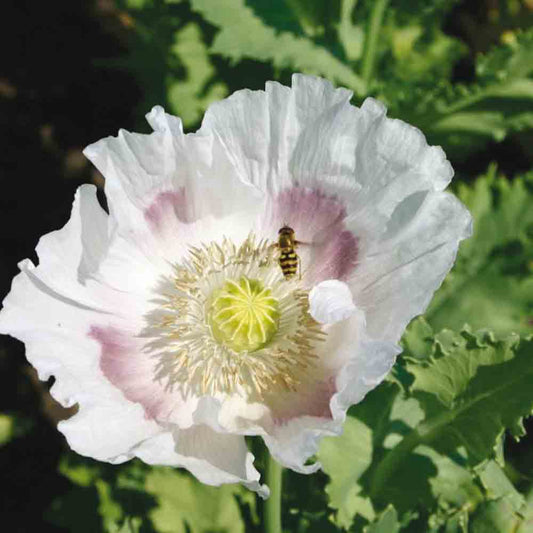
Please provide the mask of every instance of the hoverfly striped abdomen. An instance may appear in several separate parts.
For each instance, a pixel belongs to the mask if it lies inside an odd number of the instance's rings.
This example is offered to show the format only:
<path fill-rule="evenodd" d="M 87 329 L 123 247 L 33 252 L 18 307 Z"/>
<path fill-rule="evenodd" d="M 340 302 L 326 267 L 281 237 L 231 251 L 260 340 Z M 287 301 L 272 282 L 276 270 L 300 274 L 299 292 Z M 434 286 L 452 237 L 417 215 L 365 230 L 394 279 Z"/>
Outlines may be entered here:
<path fill-rule="evenodd" d="M 299 258 L 295 251 L 298 242 L 295 238 L 295 233 L 293 229 L 286 225 L 278 231 L 278 241 L 277 245 L 279 249 L 280 253 L 278 261 L 283 274 L 286 279 L 291 279 L 296 275 L 299 269 Z"/>
<path fill-rule="evenodd" d="M 285 278 L 289 279 L 296 275 L 298 268 L 298 262 L 299 260 L 297 254 L 293 250 L 289 251 L 282 251 L 279 258 L 279 264 L 283 273 Z"/>

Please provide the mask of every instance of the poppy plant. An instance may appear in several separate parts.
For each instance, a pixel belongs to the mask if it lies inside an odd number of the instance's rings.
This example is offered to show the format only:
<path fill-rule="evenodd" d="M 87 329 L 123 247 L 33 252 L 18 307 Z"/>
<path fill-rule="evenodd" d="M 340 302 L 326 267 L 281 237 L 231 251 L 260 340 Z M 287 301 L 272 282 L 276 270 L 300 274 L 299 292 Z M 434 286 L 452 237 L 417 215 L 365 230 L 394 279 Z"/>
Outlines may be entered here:
<path fill-rule="evenodd" d="M 137 456 L 147 463 L 184 467 L 206 484 L 241 482 L 266 497 L 268 489 L 261 484 L 244 436 L 261 436 L 276 462 L 301 473 L 312 473 L 320 465 L 308 463 L 323 436 L 340 434 L 347 409 L 385 378 L 400 351 L 397 343 L 410 319 L 423 312 L 454 261 L 459 242 L 471 234 L 470 214 L 454 196 L 444 191 L 454 174 L 441 148 L 428 146 L 422 132 L 401 121 L 387 118 L 383 105 L 369 98 L 358 108 L 350 104 L 351 93 L 312 76 L 294 75 L 291 87 L 268 82 L 264 91 L 244 90 L 210 106 L 198 132 L 184 135 L 180 120 L 156 107 L 146 116 L 154 131 L 149 136 L 121 131 L 90 146 L 84 152 L 104 176 L 109 213 L 98 204 L 95 186 L 85 185 L 77 190 L 70 220 L 65 227 L 42 237 L 37 247 L 38 266 L 26 258 L 0 313 L 0 330 L 24 341 L 28 359 L 43 380 L 56 377 L 50 393 L 64 406 L 79 405 L 78 413 L 58 425 L 74 451 L 99 460 L 119 463 Z M 291 237 L 283 241 L 281 228 Z"/>

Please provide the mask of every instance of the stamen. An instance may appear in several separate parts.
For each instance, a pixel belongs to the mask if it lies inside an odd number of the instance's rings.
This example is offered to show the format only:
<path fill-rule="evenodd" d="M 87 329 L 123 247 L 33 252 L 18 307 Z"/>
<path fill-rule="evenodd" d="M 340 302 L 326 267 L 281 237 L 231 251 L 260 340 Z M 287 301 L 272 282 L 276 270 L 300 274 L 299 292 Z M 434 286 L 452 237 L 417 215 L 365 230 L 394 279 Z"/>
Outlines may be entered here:
<path fill-rule="evenodd" d="M 184 394 L 211 395 L 236 392 L 258 397 L 280 390 L 294 390 L 304 381 L 317 360 L 314 346 L 325 338 L 320 325 L 309 314 L 308 293 L 300 287 L 298 280 L 285 280 L 277 262 L 272 256 L 272 247 L 268 241 L 256 241 L 251 234 L 239 248 L 228 240 L 191 248 L 187 259 L 175 267 L 173 279 L 165 280 L 160 291 L 160 310 L 147 318 L 149 324 L 143 335 L 149 339 L 144 348 L 157 360 L 155 379 L 164 380 L 169 391 L 178 386 Z"/>

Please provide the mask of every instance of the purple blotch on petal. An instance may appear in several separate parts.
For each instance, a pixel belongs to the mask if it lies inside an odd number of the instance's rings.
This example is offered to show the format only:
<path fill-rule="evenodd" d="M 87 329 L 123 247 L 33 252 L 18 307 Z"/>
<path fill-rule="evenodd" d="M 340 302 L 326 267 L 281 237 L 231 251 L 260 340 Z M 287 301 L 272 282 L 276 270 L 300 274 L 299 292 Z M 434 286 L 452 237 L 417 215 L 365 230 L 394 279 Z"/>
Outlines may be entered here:
<path fill-rule="evenodd" d="M 144 212 L 144 217 L 153 230 L 158 231 L 162 231 L 167 217 L 173 217 L 183 223 L 191 222 L 192 218 L 188 210 L 186 190 L 183 186 L 179 191 L 167 191 L 159 193 L 148 208 Z"/>
<path fill-rule="evenodd" d="M 345 227 L 344 221 L 347 214 L 344 202 L 336 196 L 327 194 L 318 188 L 295 186 L 281 192 L 273 198 L 270 210 L 270 224 L 281 226 L 287 224 L 295 230 L 296 239 L 307 245 L 311 245 L 309 249 L 310 265 L 304 265 L 307 280 L 313 284 L 328 279 L 338 279 L 344 281 L 349 278 L 356 265 L 358 253 L 357 237 Z"/>
<path fill-rule="evenodd" d="M 153 362 L 145 355 L 137 344 L 136 339 L 112 326 L 102 327 L 92 325 L 87 335 L 100 343 L 101 348 L 100 367 L 105 377 L 122 392 L 127 399 L 133 402 L 139 403 L 144 407 L 146 419 L 163 419 L 168 417 L 176 403 L 169 393 L 164 390 L 163 386 L 153 380 Z"/>

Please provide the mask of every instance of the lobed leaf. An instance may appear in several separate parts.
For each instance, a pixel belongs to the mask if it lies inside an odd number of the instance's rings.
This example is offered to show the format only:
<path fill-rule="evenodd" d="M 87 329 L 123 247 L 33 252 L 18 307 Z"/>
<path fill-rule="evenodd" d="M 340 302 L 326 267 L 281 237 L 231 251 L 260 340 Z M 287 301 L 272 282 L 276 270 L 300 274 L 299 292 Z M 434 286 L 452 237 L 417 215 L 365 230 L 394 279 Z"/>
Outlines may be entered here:
<path fill-rule="evenodd" d="M 526 504 L 525 498 L 516 489 L 508 478 L 500 465 L 495 460 L 489 460 L 476 469 L 476 473 L 486 493 L 487 498 L 491 500 L 506 499 L 514 511 L 519 512 Z"/>
<path fill-rule="evenodd" d="M 388 382 L 383 384 L 368 395 L 365 401 L 351 409 L 347 424 L 348 431 L 340 438 L 325 439 L 319 451 L 319 458 L 323 464 L 323 469 L 331 479 L 326 491 L 330 499 L 330 507 L 336 510 L 335 523 L 345 529 L 353 523 L 350 530 L 360 531 L 364 522 L 375 520 L 374 507 L 384 506 L 391 503 L 402 516 L 402 523 L 420 511 L 424 520 L 432 513 L 442 509 L 446 511 L 444 522 L 464 508 L 474 509 L 483 498 L 483 494 L 461 456 L 445 457 L 428 446 L 418 445 L 409 454 L 405 455 L 380 490 L 370 499 L 372 480 L 378 467 L 395 448 L 423 422 L 424 413 L 416 399 L 405 397 L 397 384 Z M 372 438 L 372 447 L 367 446 L 369 434 Z"/>
<path fill-rule="evenodd" d="M 400 524 L 398 521 L 398 516 L 396 511 L 393 506 L 389 505 L 383 513 L 373 522 L 364 528 L 364 533 L 398 533 L 400 530 Z"/>
<path fill-rule="evenodd" d="M 219 54 L 235 62 L 245 58 L 249 58 L 270 63 L 277 69 L 289 69 L 322 76 L 361 93 L 365 90 L 362 81 L 353 71 L 326 48 L 305 37 L 286 31 L 277 32 L 274 28 L 267 26 L 263 22 L 243 0 L 228 0 L 222 4 L 205 0 L 191 0 L 192 7 L 208 21 L 219 29 L 211 47 L 211 53 Z"/>
<path fill-rule="evenodd" d="M 412 387 L 413 394 L 420 402 L 426 417 L 417 430 L 419 439 L 426 443 L 431 442 L 436 449 L 446 453 L 453 452 L 459 445 L 466 448 L 470 462 L 475 465 L 491 455 L 498 438 L 506 428 L 517 438 L 524 435 L 522 418 L 531 414 L 533 407 L 533 339 L 520 340 L 515 334 L 503 340 L 496 340 L 489 334 L 473 335 L 465 329 L 457 338 L 457 344 L 451 348 L 448 355 L 425 364 L 407 364 L 408 371 L 415 377 Z"/>
<path fill-rule="evenodd" d="M 487 56 L 478 58 L 476 67 L 477 77 L 475 83 L 454 85 L 448 81 L 449 73 L 443 72 L 434 77 L 435 82 L 430 82 L 426 75 L 413 83 L 412 77 L 401 83 L 401 77 L 396 76 L 381 87 L 382 97 L 391 105 L 391 113 L 419 127 L 428 137 L 431 143 L 443 145 L 449 156 L 460 158 L 477 150 L 489 141 L 502 141 L 509 133 L 533 130 L 533 71 L 531 58 L 533 54 L 533 30 L 529 30 L 518 37 L 515 43 L 495 47 Z M 452 66 L 458 56 L 452 47 L 445 53 L 445 40 L 439 48 L 433 38 L 431 46 L 445 55 L 438 61 L 432 61 L 431 64 L 443 64 L 443 58 L 448 57 L 453 61 L 448 65 Z"/>
<path fill-rule="evenodd" d="M 523 498 L 515 489 L 496 462 L 485 460 L 498 454 L 503 462 L 502 454 L 494 449 L 506 429 L 516 437 L 523 435 L 522 419 L 533 411 L 533 339 L 520 339 L 515 334 L 499 340 L 487 332 L 472 334 L 467 328 L 458 334 L 448 330 L 435 335 L 427 324 L 419 318 L 403 340 L 406 352 L 400 359 L 400 364 L 411 378 L 409 384 L 401 386 L 393 382 L 385 383 L 370 393 L 364 401 L 350 410 L 350 414 L 357 422 L 349 421 L 348 432 L 337 442 L 331 439 L 330 449 L 320 449 L 320 457 L 331 480 L 327 491 L 330 498 L 330 506 L 337 511 L 335 522 L 345 529 L 351 520 L 362 528 L 363 520 L 372 521 L 371 515 L 364 512 L 365 502 L 379 510 L 391 503 L 403 519 L 417 513 L 415 522 L 432 532 L 467 532 L 473 520 L 482 521 L 489 502 L 504 501 L 515 512 L 522 513 Z M 372 448 L 365 444 L 366 454 L 361 452 L 362 442 L 368 442 L 371 435 Z"/>
<path fill-rule="evenodd" d="M 319 450 L 318 457 L 325 473 L 329 476 L 331 480 L 326 489 L 329 499 L 330 507 L 337 511 L 335 522 L 341 527 L 348 529 L 357 513 L 370 520 L 374 517 L 372 505 L 367 499 L 360 496 L 361 488 L 358 482 L 361 476 L 370 465 L 372 460 L 372 432 L 364 423 L 354 418 L 348 418 L 345 423 L 343 434 L 338 437 L 330 437 L 323 439 Z"/>
<path fill-rule="evenodd" d="M 511 41 L 504 43 L 500 46 L 495 48 L 485 55 L 479 58 L 476 67 L 478 78 L 483 82 L 500 81 L 509 78 L 525 78 L 533 74 L 533 31 L 515 34 Z"/>
<path fill-rule="evenodd" d="M 157 499 L 158 506 L 150 512 L 150 516 L 156 529 L 159 533 L 208 533 L 214 531 L 223 531 L 229 533 L 244 533 L 245 528 L 235 496 L 243 492 L 239 486 L 233 485 L 225 485 L 221 487 L 212 487 L 204 485 L 181 472 L 171 468 L 158 468 L 150 470 L 146 479 L 146 491 Z"/>
<path fill-rule="evenodd" d="M 180 469 L 164 467 L 150 467 L 138 461 L 129 462 L 123 465 L 108 465 L 69 454 L 62 459 L 60 471 L 75 485 L 65 498 L 56 500 L 49 513 L 50 520 L 63 527 L 76 528 L 78 523 L 87 523 L 87 530 L 80 526 L 80 531 L 137 532 L 142 524 L 142 531 L 156 531 L 160 533 L 210 533 L 216 531 L 239 533 L 246 531 L 238 502 L 246 504 L 255 517 L 255 496 L 240 485 L 226 485 L 219 488 L 205 485 Z"/>
<path fill-rule="evenodd" d="M 174 36 L 174 41 L 169 50 L 170 54 L 179 61 L 185 72 L 180 77 L 172 70 L 167 77 L 167 96 L 171 111 L 181 117 L 185 126 L 191 126 L 200 122 L 204 111 L 212 101 L 219 100 L 227 95 L 228 89 L 221 81 L 210 85 L 209 83 L 216 75 L 215 69 L 210 61 L 207 48 L 202 39 L 202 33 L 196 24 L 190 23 L 176 32 Z"/>
<path fill-rule="evenodd" d="M 514 511 L 512 506 L 506 498 L 484 502 L 473 515 L 469 531 L 473 533 L 516 533 L 522 521 L 521 516 Z"/>

